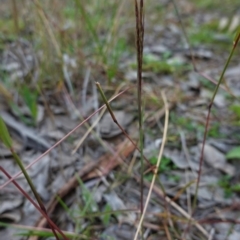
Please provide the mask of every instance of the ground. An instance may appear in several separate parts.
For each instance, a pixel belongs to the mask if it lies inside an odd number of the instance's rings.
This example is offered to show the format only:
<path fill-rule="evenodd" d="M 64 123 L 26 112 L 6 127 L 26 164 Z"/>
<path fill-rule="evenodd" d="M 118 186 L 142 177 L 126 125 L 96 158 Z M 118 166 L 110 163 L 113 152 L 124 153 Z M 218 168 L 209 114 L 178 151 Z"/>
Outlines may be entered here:
<path fill-rule="evenodd" d="M 144 2 L 144 42 L 142 71 L 143 81 L 142 89 L 143 129 L 143 159 L 141 163 L 141 145 L 139 141 L 139 127 L 135 9 L 133 1 L 67 1 L 12 0 L 3 2 L 0 11 L 0 117 L 1 156 L 0 189 L 0 232 L 2 239 L 55 239 L 47 221 L 27 198 L 36 199 L 22 174 L 15 181 L 23 188 L 24 194 L 9 181 L 3 170 L 14 177 L 20 170 L 13 153 L 4 140 L 7 134 L 2 127 L 5 123 L 11 137 L 14 151 L 28 170 L 29 175 L 46 208 L 47 214 L 69 239 L 135 239 L 141 213 L 141 205 L 147 206 L 142 225 L 142 239 L 225 239 L 234 240 L 240 238 L 239 183 L 240 174 L 239 167 L 240 152 L 239 145 L 240 95 L 239 74 L 239 45 L 235 47 L 233 57 L 227 62 L 239 32 L 239 16 L 240 6 L 237 0 L 224 3 L 216 0 L 186 1 L 161 1 L 149 0 Z M 110 107 L 123 130 L 114 122 L 95 82 L 100 84 L 107 100 L 111 100 Z M 158 170 L 149 200 L 147 198 L 156 169 Z M 221 85 L 216 87 L 226 66 Z M 204 137 L 207 123 L 207 135 Z M 163 154 L 159 154 L 162 146 Z M 160 166 L 156 167 L 160 158 Z"/>

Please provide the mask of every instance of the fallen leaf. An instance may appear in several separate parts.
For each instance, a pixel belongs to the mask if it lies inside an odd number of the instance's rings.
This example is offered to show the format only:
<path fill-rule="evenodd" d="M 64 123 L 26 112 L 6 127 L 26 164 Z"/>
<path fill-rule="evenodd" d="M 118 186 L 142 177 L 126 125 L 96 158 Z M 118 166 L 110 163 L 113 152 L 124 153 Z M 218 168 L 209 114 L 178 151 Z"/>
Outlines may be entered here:
<path fill-rule="evenodd" d="M 224 154 L 219 151 L 215 148 L 210 145 L 206 144 L 205 143 L 204 150 L 204 158 L 205 162 L 211 166 L 216 169 L 218 169 L 232 176 L 235 174 L 235 170 L 233 166 L 227 163 L 226 164 L 226 159 Z M 199 144 L 199 149 L 202 149 L 202 144 Z"/>

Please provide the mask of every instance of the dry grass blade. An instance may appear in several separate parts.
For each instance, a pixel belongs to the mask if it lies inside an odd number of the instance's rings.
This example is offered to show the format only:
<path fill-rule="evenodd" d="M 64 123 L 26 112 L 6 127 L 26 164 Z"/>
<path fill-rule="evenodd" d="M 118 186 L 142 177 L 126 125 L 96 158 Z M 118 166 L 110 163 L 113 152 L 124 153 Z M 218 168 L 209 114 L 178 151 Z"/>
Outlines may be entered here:
<path fill-rule="evenodd" d="M 93 134 L 97 134 L 94 131 L 95 126 L 97 126 L 97 125 L 104 114 L 106 110 L 106 108 L 104 108 L 99 115 L 99 117 L 98 115 L 91 126 L 89 126 L 86 122 L 86 125 L 88 129 L 84 135 L 78 142 L 76 145 L 76 146 L 72 152 L 72 154 L 75 154 L 77 150 L 82 144 L 87 137 L 92 131 Z M 123 86 L 124 85 L 120 85 L 116 90 L 114 94 L 115 96 L 120 91 Z M 104 144 L 100 138 L 98 139 L 100 142 L 104 147 Z"/>
<path fill-rule="evenodd" d="M 169 116 L 169 112 L 168 105 L 166 97 L 164 93 L 162 93 L 162 97 L 164 102 L 165 108 L 165 120 L 163 138 L 162 143 L 160 148 L 157 162 L 153 177 L 148 194 L 144 208 L 138 226 L 137 230 L 135 234 L 134 240 L 137 240 L 138 235 L 141 229 L 142 224 L 144 217 L 146 213 L 146 210 L 148 206 L 153 189 L 154 184 L 156 179 L 158 170 L 161 162 L 161 160 L 163 153 L 164 148 L 167 138 L 167 133 Z"/>
<path fill-rule="evenodd" d="M 16 0 L 13 0 L 11 1 L 12 5 L 12 10 L 14 21 L 14 25 L 16 34 L 20 33 L 19 32 L 19 23 L 18 10 Z"/>
<path fill-rule="evenodd" d="M 195 220 L 182 208 L 176 203 L 172 201 L 169 197 L 165 196 L 161 190 L 156 186 L 153 186 L 153 189 L 155 193 L 162 197 L 164 197 L 164 200 L 169 204 L 187 219 L 191 224 L 195 225 L 198 230 L 207 238 L 209 238 L 209 235 L 207 231 Z M 149 185 L 149 183 L 147 182 L 145 182 L 148 187 Z"/>
<path fill-rule="evenodd" d="M 41 6 L 40 2 L 37 0 L 35 0 L 33 1 L 37 8 L 38 12 L 39 15 L 42 20 L 49 35 L 54 47 L 56 52 L 59 58 L 60 57 L 61 59 L 62 55 L 61 50 L 56 38 L 50 25 L 42 7 Z"/>
<path fill-rule="evenodd" d="M 75 154 L 78 149 L 79 149 L 82 144 L 86 139 L 90 133 L 94 130 L 95 127 L 99 122 L 105 112 L 106 108 L 104 109 L 103 109 L 99 116 L 97 118 L 94 122 L 88 129 L 84 135 L 78 142 L 75 148 L 73 149 L 72 154 Z"/>

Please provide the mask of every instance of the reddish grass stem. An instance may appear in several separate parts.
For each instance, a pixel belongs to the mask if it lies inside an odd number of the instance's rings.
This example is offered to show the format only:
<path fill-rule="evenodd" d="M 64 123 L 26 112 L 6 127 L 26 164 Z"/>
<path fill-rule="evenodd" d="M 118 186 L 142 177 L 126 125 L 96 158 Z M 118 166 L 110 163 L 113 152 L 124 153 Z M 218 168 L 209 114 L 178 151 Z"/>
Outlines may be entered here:
<path fill-rule="evenodd" d="M 143 0 L 139 0 L 138 4 L 138 0 L 135 0 L 135 8 L 136 28 L 136 39 L 137 59 L 137 78 L 138 98 L 138 107 L 139 127 L 139 132 L 140 138 L 139 136 L 140 145 L 141 165 L 141 178 L 140 189 L 141 193 L 140 206 L 140 210 L 142 216 L 143 210 L 143 177 L 144 173 L 143 162 L 143 119 L 142 114 L 143 116 L 142 107 L 142 68 L 143 52 L 144 32 L 144 19 L 143 12 L 144 2 Z"/>
<path fill-rule="evenodd" d="M 59 238 L 55 230 L 56 230 L 62 235 L 63 239 L 68 240 L 68 239 L 65 235 L 55 224 L 48 216 L 46 211 L 45 208 L 42 208 L 37 205 L 33 200 L 22 188 L 15 180 L 12 180 L 13 183 L 24 196 L 31 202 L 34 206 L 47 220 L 54 235 L 55 235 L 56 239 L 60 239 Z M 0 166 L 0 171 L 1 171 L 10 179 L 11 179 L 11 175 L 8 174 L 3 167 Z"/>

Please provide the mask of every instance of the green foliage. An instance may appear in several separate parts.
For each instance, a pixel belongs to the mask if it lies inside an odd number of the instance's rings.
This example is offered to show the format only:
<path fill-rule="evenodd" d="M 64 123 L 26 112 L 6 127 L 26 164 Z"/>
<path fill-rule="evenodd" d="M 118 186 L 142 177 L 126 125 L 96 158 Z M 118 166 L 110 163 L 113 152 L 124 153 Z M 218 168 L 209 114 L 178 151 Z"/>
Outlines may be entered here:
<path fill-rule="evenodd" d="M 80 187 L 81 185 L 82 194 L 82 198 L 84 202 L 83 207 L 79 206 L 80 208 L 80 213 L 83 217 L 88 214 L 86 213 L 91 213 L 96 211 L 98 210 L 98 206 L 96 202 L 93 198 L 93 194 L 92 193 L 83 183 L 81 179 L 77 176 L 76 176 L 78 180 Z"/>
<path fill-rule="evenodd" d="M 117 42 L 114 45 L 111 50 L 112 51 L 108 51 L 107 55 L 107 75 L 109 79 L 111 79 L 116 76 L 118 69 L 118 65 L 120 61 L 120 59 L 125 51 L 126 51 L 127 47 L 126 40 L 122 38 L 119 38 Z"/>
<path fill-rule="evenodd" d="M 80 16 L 82 21 L 84 22 L 82 30 L 86 38 L 81 42 L 83 42 L 82 46 L 86 54 L 89 54 L 93 56 L 97 62 L 103 65 L 109 79 L 111 80 L 117 74 L 120 59 L 125 52 L 127 48 L 126 39 L 121 36 L 117 37 L 118 33 L 118 25 L 122 25 L 126 20 L 117 15 L 117 11 L 120 3 L 112 2 L 107 2 L 103 5 L 95 1 L 88 1 L 88 3 L 83 3 L 79 0 L 75 0 L 75 5 L 69 6 L 65 11 L 65 15 L 72 17 L 74 14 L 74 12 Z M 101 37 L 102 33 L 104 33 L 105 37 Z M 111 9 L 111 11 L 106 11 L 106 9 Z M 71 9 L 72 6 L 75 9 Z"/>
<path fill-rule="evenodd" d="M 232 37 L 230 33 L 226 32 L 225 33 L 221 32 L 218 28 L 218 20 L 210 22 L 209 22 L 199 27 L 200 26 L 197 27 L 193 25 L 190 29 L 189 34 L 190 43 L 196 46 L 203 44 L 211 44 L 214 43 L 212 42 L 221 44 L 224 42 L 216 40 L 216 35 L 220 35 L 218 34 L 224 35 L 225 38 L 229 40 L 229 42 L 231 41 Z"/>
<path fill-rule="evenodd" d="M 208 135 L 209 137 L 218 138 L 222 136 L 222 134 L 220 134 L 220 123 L 215 123 L 209 128 Z"/>
<path fill-rule="evenodd" d="M 168 173 L 172 170 L 176 169 L 177 168 L 175 164 L 173 163 L 171 159 L 168 158 L 163 156 L 161 160 L 160 167 L 159 165 L 158 171 L 161 173 Z M 151 164 L 156 165 L 157 161 L 157 157 L 155 156 L 154 156 L 149 159 L 149 160 Z M 151 181 L 153 176 L 153 173 L 146 174 L 144 178 L 149 181 Z M 174 176 L 170 174 L 168 175 L 173 177 L 174 180 Z"/>
<path fill-rule="evenodd" d="M 145 175 L 144 178 L 146 180 L 150 182 L 151 182 L 153 177 L 153 173 L 149 173 Z"/>
<path fill-rule="evenodd" d="M 155 55 L 148 54 L 143 56 L 143 71 L 152 71 L 156 73 L 164 73 L 169 74 L 173 72 L 174 71 L 174 67 L 171 65 L 166 62 L 168 61 L 162 61 L 153 56 Z"/>
<path fill-rule="evenodd" d="M 35 187 L 24 166 L 21 160 L 17 154 L 15 152 L 12 145 L 12 140 L 10 136 L 7 128 L 1 116 L 0 119 L 0 138 L 6 146 L 7 147 L 9 148 L 11 152 L 13 157 L 20 168 L 32 191 L 35 197 L 39 204 L 39 206 L 43 206 L 42 201 L 40 197 L 37 192 Z"/>
<path fill-rule="evenodd" d="M 196 132 L 196 130 L 201 133 L 205 132 L 204 131 L 204 127 L 202 125 L 198 124 L 190 119 L 186 117 L 179 117 L 176 113 L 172 112 L 170 114 L 170 118 L 171 122 L 174 126 L 174 128 L 175 130 L 177 126 L 178 127 L 187 131 L 188 132 Z"/>
<path fill-rule="evenodd" d="M 235 192 L 240 192 L 240 184 L 239 183 L 234 185 L 231 187 L 231 190 Z"/>
<path fill-rule="evenodd" d="M 195 45 L 199 45 L 201 43 L 209 43 L 213 42 L 213 33 L 207 29 L 202 30 L 194 29 L 189 37 L 192 44 Z"/>
<path fill-rule="evenodd" d="M 20 228 L 21 232 L 17 233 L 16 236 L 28 237 L 32 236 L 36 236 L 45 238 L 49 238 L 48 237 L 52 239 L 51 237 L 54 237 L 54 234 L 53 233 L 42 230 L 43 231 L 39 230 L 25 230 L 25 231 L 21 229 Z"/>
<path fill-rule="evenodd" d="M 11 108 L 12 112 L 18 116 L 21 122 L 23 122 L 25 124 L 30 126 L 35 125 L 32 120 L 33 119 L 30 119 L 24 116 L 19 108 L 14 102 L 10 102 L 9 104 Z"/>
<path fill-rule="evenodd" d="M 37 119 L 38 111 L 37 105 L 37 101 L 38 93 L 36 91 L 32 90 L 31 90 L 25 85 L 21 88 L 20 93 L 24 100 L 26 104 L 30 111 L 32 117 L 35 123 L 36 123 Z"/>
<path fill-rule="evenodd" d="M 41 230 L 28 230 L 26 226 L 26 230 L 25 231 L 23 226 L 19 226 L 10 224 L 5 224 L 4 222 L 0 222 L 0 226 L 12 228 L 19 229 L 20 232 L 14 235 L 18 236 L 27 237 L 36 236 L 41 237 L 45 239 L 55 239 L 54 235 L 52 232 Z M 65 233 L 65 236 L 69 238 L 70 239 L 79 239 L 80 235 L 81 234 L 70 233 Z M 88 239 L 88 238 L 82 235 L 81 235 L 81 239 Z M 62 239 L 61 238 L 60 234 L 57 233 L 60 239 Z"/>
<path fill-rule="evenodd" d="M 180 176 L 174 175 L 169 175 L 169 179 L 173 181 L 173 182 L 177 182 L 182 178 Z"/>
<path fill-rule="evenodd" d="M 196 133 L 196 129 L 199 133 L 203 134 L 204 130 L 204 126 L 201 124 L 199 124 L 186 117 L 178 117 L 175 113 L 171 112 L 170 115 L 171 122 L 173 123 L 174 127 L 178 127 L 185 130 L 185 131 L 193 133 Z M 224 137 L 223 134 L 220 133 L 220 124 L 219 122 L 215 122 L 209 127 L 208 136 L 216 138 L 223 137 Z"/>
<path fill-rule="evenodd" d="M 227 175 L 223 176 L 218 182 L 218 185 L 224 189 L 224 193 L 226 198 L 230 198 L 232 196 L 233 192 L 230 185 L 231 176 Z"/>
<path fill-rule="evenodd" d="M 240 159 L 240 147 L 236 147 L 232 149 L 226 154 L 226 158 L 229 159 Z"/>
<path fill-rule="evenodd" d="M 4 144 L 7 148 L 11 148 L 12 146 L 12 140 L 9 133 L 5 123 L 0 115 L 0 138 Z"/>
<path fill-rule="evenodd" d="M 171 53 L 170 52 L 166 52 L 163 56 L 163 60 L 161 60 L 154 55 L 152 54 L 145 54 L 143 57 L 143 71 L 149 71 L 157 73 L 168 74 L 170 74 L 179 70 L 185 70 L 189 68 L 189 66 L 184 63 L 179 61 L 176 59 L 167 59 L 169 58 Z M 130 66 L 134 69 L 137 69 L 137 65 L 135 63 Z"/>
<path fill-rule="evenodd" d="M 220 11 L 224 11 L 225 13 L 227 9 L 231 9 L 231 5 L 234 10 L 234 5 L 239 4 L 239 1 L 237 0 L 226 1 L 216 0 L 200 0 L 202 1 L 197 0 L 193 0 L 194 5 L 203 9 L 204 10 L 213 10 L 211 11 L 218 9 Z"/>
<path fill-rule="evenodd" d="M 101 218 L 103 222 L 104 226 L 108 226 L 110 222 L 111 215 L 112 213 L 110 212 L 112 209 L 110 205 L 108 204 L 106 204 L 104 208 L 104 211 Z"/>
<path fill-rule="evenodd" d="M 0 27 L 1 31 L 0 36 L 8 36 L 8 39 L 16 39 L 15 27 L 13 18 L 5 18 L 1 17 L 0 20 Z M 18 23 L 20 31 L 21 30 L 23 30 L 25 26 L 24 27 L 24 23 L 23 20 L 19 20 Z"/>
<path fill-rule="evenodd" d="M 235 42 L 239 36 L 240 32 L 240 26 L 238 26 L 235 32 L 234 40 L 234 44 Z"/>
<path fill-rule="evenodd" d="M 230 108 L 236 115 L 239 119 L 240 117 L 240 105 L 231 105 Z"/>
<path fill-rule="evenodd" d="M 168 158 L 163 156 L 161 160 L 160 166 L 159 167 L 159 171 L 164 172 L 171 171 L 169 170 L 176 169 L 176 165 L 172 162 L 172 160 Z M 149 159 L 150 163 L 152 164 L 156 164 L 157 162 L 157 157 L 153 157 Z"/>
<path fill-rule="evenodd" d="M 230 109 L 236 116 L 237 120 L 240 120 L 240 105 L 232 105 L 231 104 Z"/>
<path fill-rule="evenodd" d="M 230 198 L 233 194 L 233 193 L 238 192 L 240 192 L 240 185 L 239 183 L 235 184 L 232 184 L 231 181 L 231 176 L 227 175 L 225 175 L 218 181 L 218 185 L 224 189 L 224 193 L 226 198 Z"/>
<path fill-rule="evenodd" d="M 212 91 L 215 89 L 215 85 L 210 81 L 205 78 L 201 77 L 200 80 L 201 85 L 206 88 Z"/>

